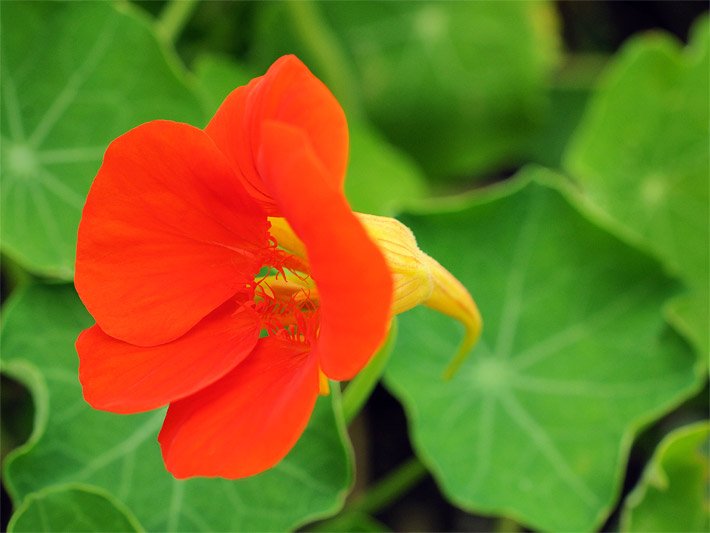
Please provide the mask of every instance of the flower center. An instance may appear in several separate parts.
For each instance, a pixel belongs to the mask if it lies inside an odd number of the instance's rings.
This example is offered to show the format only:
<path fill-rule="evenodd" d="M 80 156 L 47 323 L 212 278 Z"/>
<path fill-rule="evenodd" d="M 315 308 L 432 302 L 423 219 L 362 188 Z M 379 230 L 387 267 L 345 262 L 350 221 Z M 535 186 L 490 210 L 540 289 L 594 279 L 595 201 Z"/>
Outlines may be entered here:
<path fill-rule="evenodd" d="M 284 267 L 283 264 L 293 263 L 293 256 L 284 253 L 279 255 L 284 262 L 279 261 L 275 262 L 276 266 L 268 266 L 266 273 L 256 280 L 254 293 L 255 309 L 261 318 L 261 325 L 262 331 L 269 335 L 283 336 L 292 341 L 308 344 L 313 344 L 317 337 L 319 321 L 319 306 L 317 289 L 311 277 L 301 271 Z"/>

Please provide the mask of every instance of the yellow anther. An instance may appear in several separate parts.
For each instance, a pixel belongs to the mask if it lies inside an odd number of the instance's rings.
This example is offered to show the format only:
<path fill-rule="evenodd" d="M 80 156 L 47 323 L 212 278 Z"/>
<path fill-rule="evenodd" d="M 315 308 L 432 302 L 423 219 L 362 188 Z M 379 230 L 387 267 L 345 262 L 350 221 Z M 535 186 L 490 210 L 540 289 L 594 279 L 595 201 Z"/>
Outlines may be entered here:
<path fill-rule="evenodd" d="M 266 293 L 273 298 L 279 300 L 287 300 L 292 299 L 297 302 L 305 301 L 309 300 L 314 301 L 318 300 L 318 293 L 317 288 L 310 278 L 300 278 L 294 275 L 290 275 L 288 279 L 284 279 L 284 276 L 278 274 L 266 276 L 260 283 L 261 286 Z"/>

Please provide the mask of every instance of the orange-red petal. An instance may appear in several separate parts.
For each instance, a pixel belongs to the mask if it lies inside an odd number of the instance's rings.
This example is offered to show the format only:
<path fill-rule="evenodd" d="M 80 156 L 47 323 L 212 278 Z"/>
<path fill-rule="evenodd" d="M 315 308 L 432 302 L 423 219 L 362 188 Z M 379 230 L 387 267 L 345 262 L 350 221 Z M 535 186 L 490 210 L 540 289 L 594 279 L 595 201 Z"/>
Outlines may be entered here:
<path fill-rule="evenodd" d="M 294 55 L 280 57 L 269 69 L 259 87 L 249 98 L 254 108 L 250 109 L 251 132 L 259 147 L 261 139 L 261 126 L 263 122 L 272 120 L 284 123 L 301 130 L 310 141 L 314 154 L 323 166 L 333 185 L 342 186 L 347 166 L 349 145 L 347 121 L 343 110 L 328 88 Z"/>
<path fill-rule="evenodd" d="M 80 361 L 79 376 L 86 401 L 95 408 L 120 413 L 133 413 L 157 408 L 197 392 L 222 377 L 248 356 L 255 346 L 259 336 L 259 320 L 253 309 L 230 300 L 205 318 L 183 336 L 171 342 L 153 347 L 140 347 L 117 340 L 107 335 L 96 325 L 82 332 L 76 343 Z"/>
<path fill-rule="evenodd" d="M 205 132 L 213 139 L 215 143 L 235 168 L 239 168 L 246 189 L 255 200 L 269 213 L 274 212 L 274 203 L 266 190 L 256 169 L 252 151 L 251 140 L 247 129 L 246 110 L 246 101 L 248 96 L 261 81 L 263 77 L 259 77 L 252 80 L 248 85 L 237 88 L 228 95 L 206 127 Z"/>
<path fill-rule="evenodd" d="M 79 228 L 75 284 L 82 300 L 103 331 L 112 337 L 141 346 L 157 345 L 179 338 L 204 317 L 253 280 L 254 273 L 260 268 L 264 251 L 268 245 L 268 224 L 265 216 L 244 189 L 235 171 L 206 133 L 189 125 L 165 121 L 154 121 L 135 128 L 111 143 L 89 193 Z"/>
<path fill-rule="evenodd" d="M 314 153 L 322 165 L 331 184 L 342 188 L 348 159 L 348 130 L 345 115 L 340 105 L 326 86 L 294 55 L 286 55 L 277 60 L 263 77 L 254 79 L 248 86 L 238 88 L 229 95 L 208 125 L 206 131 L 225 154 L 239 167 L 249 184 L 248 189 L 270 214 L 279 215 L 278 205 L 269 198 L 268 187 L 263 187 L 262 178 L 255 169 L 255 159 L 258 153 L 261 140 L 261 126 L 264 121 L 275 120 L 291 125 L 303 131 L 313 147 Z"/>
<path fill-rule="evenodd" d="M 219 477 L 234 479 L 257 474 L 277 464 L 290 450 L 304 431 L 318 395 L 319 385 L 317 362 L 306 346 L 277 337 L 267 337 L 260 340 L 252 354 L 222 379 L 193 395 L 170 405 L 159 439 L 166 467 L 177 479 L 196 476 Z"/>
<path fill-rule="evenodd" d="M 341 190 L 333 185 L 311 147 L 309 139 L 301 130 L 283 123 L 267 122 L 263 125 L 259 170 L 290 225 L 306 246 L 312 276 L 317 286 L 320 300 L 320 330 L 316 348 L 322 369 L 332 379 L 349 380 L 366 364 L 386 335 L 390 317 L 392 294 L 392 278 L 383 256 L 350 209 Z"/>

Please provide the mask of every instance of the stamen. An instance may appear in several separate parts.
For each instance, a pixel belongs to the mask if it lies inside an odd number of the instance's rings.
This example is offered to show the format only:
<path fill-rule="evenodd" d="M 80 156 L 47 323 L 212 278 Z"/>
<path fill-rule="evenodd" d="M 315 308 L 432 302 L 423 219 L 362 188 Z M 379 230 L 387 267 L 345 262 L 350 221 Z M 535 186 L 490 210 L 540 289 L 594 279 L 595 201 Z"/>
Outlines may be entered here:
<path fill-rule="evenodd" d="M 261 328 L 270 335 L 284 337 L 290 341 L 311 345 L 316 342 L 319 325 L 319 317 L 317 299 L 317 290 L 308 274 L 294 272 L 284 267 L 280 264 L 274 265 L 270 264 L 269 267 L 276 270 L 275 274 L 268 273 L 255 281 L 253 306 L 261 318 Z M 272 257 L 281 260 L 284 254 Z"/>

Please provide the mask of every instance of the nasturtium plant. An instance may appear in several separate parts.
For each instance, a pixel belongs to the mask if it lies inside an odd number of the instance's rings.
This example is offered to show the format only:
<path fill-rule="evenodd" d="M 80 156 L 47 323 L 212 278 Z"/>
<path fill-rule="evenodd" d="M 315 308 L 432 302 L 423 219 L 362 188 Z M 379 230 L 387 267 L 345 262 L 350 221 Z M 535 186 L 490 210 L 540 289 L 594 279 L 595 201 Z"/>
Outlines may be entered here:
<path fill-rule="evenodd" d="M 356 531 L 476 529 L 555 531 L 707 531 L 708 420 L 696 407 L 707 388 L 709 299 L 710 23 L 705 8 L 672 5 L 676 22 L 704 10 L 684 45 L 658 30 L 634 36 L 610 56 L 619 26 L 597 24 L 618 19 L 601 5 L 531 1 L 314 2 L 201 2 L 194 0 L 87 2 L 2 1 L 0 8 L 0 252 L 2 259 L 2 482 L 10 498 L 0 526 L 11 531 Z M 333 202 L 302 211 L 325 256 L 338 246 L 343 253 L 327 270 L 333 286 L 365 302 L 342 319 L 340 333 L 379 309 L 382 338 L 391 317 L 422 302 L 451 316 L 418 306 L 391 321 L 387 339 L 347 385 L 319 378 L 316 406 L 300 440 L 277 466 L 243 479 L 204 478 L 176 479 L 166 469 L 157 437 L 166 409 L 123 416 L 92 409 L 86 400 L 140 388 L 141 379 L 125 378 L 134 367 L 91 346 L 78 358 L 76 339 L 85 328 L 97 329 L 72 286 L 79 221 L 91 182 L 109 159 L 115 185 L 87 218 L 101 221 L 84 246 L 100 242 L 112 251 L 95 250 L 88 301 L 115 289 L 104 310 L 120 321 L 146 326 L 146 314 L 116 310 L 183 291 L 190 278 L 209 292 L 234 282 L 233 276 L 217 281 L 213 263 L 183 252 L 170 264 L 161 247 L 201 226 L 184 222 L 197 206 L 208 219 L 225 198 L 227 220 L 250 211 L 217 193 L 204 205 L 182 195 L 160 238 L 146 247 L 118 240 L 116 212 L 121 203 L 127 234 L 170 211 L 167 191 L 192 172 L 201 184 L 227 192 L 244 167 L 280 167 L 292 208 L 318 192 L 345 194 L 358 223 L 380 250 L 353 269 L 343 224 L 322 218 Z M 324 129 L 298 89 L 285 99 L 286 112 L 311 135 L 298 152 L 286 141 L 265 157 L 260 152 L 261 123 L 225 120 L 220 151 L 240 150 L 234 173 L 221 180 L 215 151 L 186 171 L 196 146 L 168 135 L 180 129 L 211 147 L 203 129 L 225 98 L 286 54 L 296 54 L 335 96 L 347 114 L 336 130 Z M 260 223 L 272 248 L 298 262 L 312 260 L 295 228 L 272 214 Z M 127 278 L 145 280 L 147 273 L 122 261 L 152 253 L 158 277 L 181 270 L 187 274 L 139 295 L 120 286 Z M 380 297 L 357 286 L 383 257 L 392 276 L 394 305 L 387 315 Z M 125 154 L 151 164 L 130 167 L 105 151 L 119 134 L 145 141 L 144 133 L 170 157 L 145 157 L 147 144 L 129 143 Z M 220 340 L 208 334 L 191 352 L 157 342 L 172 372 L 180 361 L 202 363 L 201 350 Z M 188 454 L 198 462 L 236 426 L 213 424 Z M 336 187 L 309 188 L 321 162 L 339 159 Z M 176 303 L 156 320 L 165 329 L 185 318 Z M 315 166 L 286 164 L 290 156 L 307 154 L 318 137 Z M 212 465 L 245 459 L 225 445 Z M 408 436 L 395 401 L 376 387 L 384 372 L 384 385 L 404 407 Z M 342 346 L 347 363 L 362 335 L 359 329 Z M 667 433 L 651 458 L 643 456 L 659 432 Z M 155 180 L 163 184 L 141 198 L 134 191 Z M 468 350 L 481 331 L 480 315 L 467 290 L 477 299 L 484 322 L 482 341 Z M 291 307 L 270 309 L 288 327 Z M 408 497 L 405 493 L 431 474 L 435 480 Z M 254 174 L 255 196 L 272 186 Z M 246 303 L 263 307 L 267 291 Z M 102 370 L 86 379 L 87 361 Z M 190 379 L 199 364 L 179 367 Z M 145 355 L 140 338 L 129 355 Z M 273 119 L 285 101 L 273 98 Z M 263 404 L 285 405 L 264 393 Z M 261 270 L 279 288 L 280 276 Z M 272 320 L 254 339 L 269 336 Z M 143 382 L 146 398 L 157 391 Z"/>
<path fill-rule="evenodd" d="M 126 506 L 147 531 L 241 531 L 289 529 L 338 510 L 352 481 L 350 449 L 341 417 L 338 392 L 320 399 L 308 428 L 292 452 L 275 468 L 261 475 L 238 481 L 211 479 L 176 480 L 165 470 L 156 437 L 164 415 L 163 411 L 127 416 L 120 416 L 94 410 L 84 401 L 77 375 L 78 362 L 74 346 L 77 335 L 92 322 L 71 287 L 36 285 L 16 292 L 5 309 L 2 330 L 3 348 L 2 371 L 27 385 L 32 392 L 36 411 L 34 431 L 28 443 L 12 452 L 5 462 L 4 481 L 14 503 L 19 506 L 28 495 L 49 486 L 70 483 L 81 483 L 98 487 Z"/>
<path fill-rule="evenodd" d="M 77 228 L 86 193 L 100 163 L 107 144 L 114 137 L 147 120 L 161 118 L 185 121 L 201 125 L 206 118 L 198 98 L 187 85 L 178 63 L 159 43 L 147 18 L 129 5 L 104 2 L 2 2 L 2 109 L 0 124 L 2 151 L 0 162 L 3 184 L 0 194 L 1 207 L 2 251 L 24 267 L 36 273 L 68 280 L 72 278 Z"/>
<path fill-rule="evenodd" d="M 649 533 L 654 532 L 682 532 L 686 533 L 705 532 L 710 529 L 710 512 L 707 501 L 708 482 L 710 478 L 710 425 L 705 421 L 678 428 L 667 435 L 659 445 L 651 460 L 647 466 L 639 483 L 626 499 L 621 517 L 621 530 L 625 532 Z"/>
<path fill-rule="evenodd" d="M 546 80 L 557 59 L 558 24 L 552 4 L 545 2 L 444 2 L 425 1 L 421 2 L 323 2 L 314 6 L 311 18 L 327 22 L 333 47 L 342 48 L 338 72 L 348 71 L 358 86 L 357 95 L 369 117 L 393 143 L 411 154 L 431 177 L 469 176 L 517 162 L 544 115 Z M 294 50 L 317 68 L 325 53 L 300 36 L 305 31 L 304 8 L 277 2 L 261 11 L 253 55 L 254 61 L 263 66 L 282 53 Z M 275 25 L 283 29 L 276 36 L 271 30 Z M 323 69 L 322 77 L 328 83 L 328 69 Z"/>
<path fill-rule="evenodd" d="M 710 194 L 708 186 L 710 163 L 710 84 L 708 70 L 710 58 L 710 19 L 703 17 L 695 24 L 689 45 L 684 49 L 668 35 L 652 34 L 639 37 L 627 44 L 606 73 L 566 154 L 566 168 L 579 185 L 586 206 L 599 214 L 611 228 L 654 253 L 674 275 L 681 276 L 689 291 L 671 301 L 668 309 L 669 317 L 707 358 L 708 354 L 708 339 L 710 275 L 710 239 L 708 229 Z"/>
<path fill-rule="evenodd" d="M 457 325 L 420 308 L 400 317 L 398 341 L 386 372 L 386 384 L 403 403 L 411 423 L 410 433 L 417 452 L 451 500 L 463 508 L 487 514 L 504 514 L 536 529 L 584 531 L 601 526 L 616 501 L 632 438 L 642 423 L 672 408 L 699 388 L 702 378 L 697 358 L 683 340 L 666 326 L 659 308 L 677 288 L 656 262 L 583 218 L 568 201 L 563 178 L 541 168 L 531 168 L 509 183 L 424 212 L 404 215 L 402 220 L 414 230 L 423 249 L 439 258 L 475 295 L 484 318 L 483 338 L 460 370 L 449 382 L 442 378 L 447 354 L 456 349 Z"/>
<path fill-rule="evenodd" d="M 65 484 L 48 487 L 28 495 L 14 514 L 8 526 L 8 532 L 21 532 L 36 533 L 40 532 L 73 531 L 114 532 L 143 532 L 143 528 L 130 511 L 108 493 L 92 485 Z"/>

